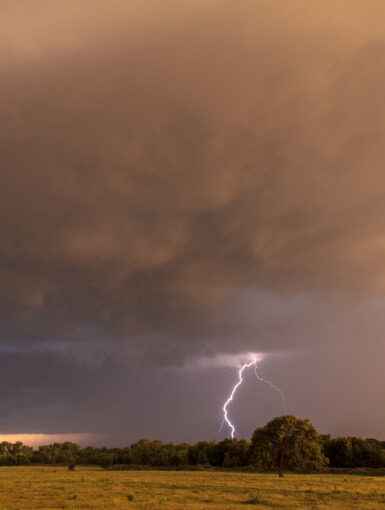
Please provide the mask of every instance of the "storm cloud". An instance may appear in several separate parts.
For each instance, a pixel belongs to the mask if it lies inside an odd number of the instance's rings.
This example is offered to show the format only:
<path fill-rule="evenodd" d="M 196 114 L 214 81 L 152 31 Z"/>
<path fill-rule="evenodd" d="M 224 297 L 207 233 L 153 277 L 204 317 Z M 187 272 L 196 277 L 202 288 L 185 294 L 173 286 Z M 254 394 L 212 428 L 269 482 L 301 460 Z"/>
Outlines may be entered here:
<path fill-rule="evenodd" d="M 123 441 L 144 435 L 173 439 L 211 437 L 226 384 L 231 384 L 232 372 L 227 369 L 206 374 L 207 414 L 199 427 L 174 421 L 182 400 L 174 381 L 192 402 L 181 415 L 188 417 L 199 403 L 201 374 L 178 371 L 192 360 L 248 351 L 268 353 L 272 356 L 267 366 L 292 397 L 291 409 L 310 418 L 327 431 L 380 435 L 385 417 L 376 404 L 365 412 L 365 426 L 352 401 L 344 411 L 349 383 L 360 402 L 368 392 L 381 403 L 384 380 L 376 361 L 383 356 L 385 265 L 385 81 L 385 36 L 381 22 L 385 13 L 383 1 L 278 1 L 108 1 L 27 2 L 3 1 L 0 7 L 0 172 L 0 329 L 1 343 L 0 365 L 7 382 L 1 421 L 4 432 L 102 432 Z M 240 407 L 245 432 L 280 409 L 267 401 L 252 416 Z M 309 381 L 321 368 L 331 377 L 327 380 Z M 132 400 L 128 411 L 118 388 L 123 387 Z M 332 386 L 335 394 L 331 411 L 324 401 Z M 317 408 L 310 394 L 302 396 L 305 386 L 318 393 Z M 97 415 L 102 405 L 109 420 Z M 251 382 L 246 398 L 254 398 Z"/>

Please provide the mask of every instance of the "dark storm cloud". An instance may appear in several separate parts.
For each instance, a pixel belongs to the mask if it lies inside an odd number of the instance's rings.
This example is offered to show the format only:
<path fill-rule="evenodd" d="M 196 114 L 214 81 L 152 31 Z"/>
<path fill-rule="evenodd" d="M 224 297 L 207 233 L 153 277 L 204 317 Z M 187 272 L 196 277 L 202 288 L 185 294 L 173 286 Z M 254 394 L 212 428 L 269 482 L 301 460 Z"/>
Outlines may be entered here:
<path fill-rule="evenodd" d="M 383 2 L 313 2 L 280 2 L 280 10 L 270 2 L 134 2 L 85 0 L 78 2 L 2 2 L 0 9 L 1 44 L 0 165 L 0 333 L 6 349 L 22 349 L 13 360 L 35 354 L 37 367 L 45 363 L 40 356 L 56 355 L 51 364 L 70 363 L 62 372 L 70 374 L 81 358 L 91 371 L 98 369 L 110 380 L 104 363 L 131 366 L 183 364 L 188 357 L 246 350 L 271 352 L 313 347 L 361 341 L 360 324 L 366 324 L 365 335 L 374 343 L 381 326 L 382 302 L 377 300 L 385 285 L 385 189 L 384 158 L 385 109 L 384 104 L 385 38 L 380 21 L 384 13 Z"/>

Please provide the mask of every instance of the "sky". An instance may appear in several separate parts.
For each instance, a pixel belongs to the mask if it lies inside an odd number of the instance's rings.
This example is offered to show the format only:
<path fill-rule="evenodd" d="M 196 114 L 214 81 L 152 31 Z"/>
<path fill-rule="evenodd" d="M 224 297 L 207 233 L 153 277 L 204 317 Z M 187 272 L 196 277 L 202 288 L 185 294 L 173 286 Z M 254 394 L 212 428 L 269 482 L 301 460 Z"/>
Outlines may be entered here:
<path fill-rule="evenodd" d="M 222 426 L 222 407 L 237 379 L 237 368 L 250 352 L 260 355 L 259 374 L 284 390 L 288 412 L 310 420 L 321 433 L 384 438 L 385 284 L 385 41 L 383 0 L 276 0 L 195 0 L 187 3 L 176 0 L 69 0 L 65 2 L 2 0 L 0 7 L 0 377 L 0 437 L 24 437 L 29 444 L 75 437 L 82 444 L 126 445 L 143 438 L 177 442 L 224 438 L 230 431 Z M 240 437 L 250 437 L 254 429 L 283 412 L 279 394 L 247 372 L 229 413 Z"/>

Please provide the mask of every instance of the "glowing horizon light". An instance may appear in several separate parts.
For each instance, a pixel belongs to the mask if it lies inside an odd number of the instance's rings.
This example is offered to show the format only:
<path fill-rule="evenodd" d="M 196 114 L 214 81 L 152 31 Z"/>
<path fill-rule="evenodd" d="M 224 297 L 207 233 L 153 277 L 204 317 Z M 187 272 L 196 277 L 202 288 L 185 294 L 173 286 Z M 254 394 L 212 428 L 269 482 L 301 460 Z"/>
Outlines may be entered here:
<path fill-rule="evenodd" d="M 59 443 L 68 441 L 80 444 L 86 446 L 91 442 L 100 438 L 104 435 L 93 433 L 2 433 L 0 436 L 0 442 L 6 441 L 7 442 L 14 443 L 19 441 L 28 446 L 37 447 L 46 444 L 51 444 L 55 442 Z"/>
<path fill-rule="evenodd" d="M 237 390 L 243 381 L 243 374 L 244 370 L 253 366 L 254 366 L 255 370 L 255 374 L 258 380 L 267 384 L 276 391 L 280 393 L 284 413 L 286 413 L 286 409 L 285 396 L 281 389 L 276 386 L 270 381 L 259 376 L 257 369 L 258 365 L 256 364 L 262 359 L 262 355 L 252 355 L 254 356 L 252 360 L 248 362 L 243 363 L 238 371 L 238 381 L 234 386 L 230 395 L 223 406 L 223 416 L 224 416 L 222 424 L 226 422 L 229 427 L 231 431 L 231 439 L 235 439 L 234 438 L 236 432 L 235 427 L 228 417 L 228 406 L 233 400 Z"/>

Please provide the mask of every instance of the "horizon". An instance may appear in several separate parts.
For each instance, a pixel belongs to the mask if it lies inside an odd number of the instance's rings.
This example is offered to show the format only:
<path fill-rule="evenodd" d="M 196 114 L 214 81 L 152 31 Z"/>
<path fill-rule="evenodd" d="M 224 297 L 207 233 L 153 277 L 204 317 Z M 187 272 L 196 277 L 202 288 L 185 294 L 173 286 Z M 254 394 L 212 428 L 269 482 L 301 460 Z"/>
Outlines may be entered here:
<path fill-rule="evenodd" d="M 0 434 L 0 442 L 7 442 L 13 444 L 20 441 L 24 446 L 32 447 L 35 451 L 41 446 L 51 445 L 55 443 L 62 444 L 68 442 L 76 444 L 83 448 L 90 447 L 97 448 L 101 448 L 105 447 L 110 449 L 117 448 L 129 448 L 134 444 L 141 440 L 150 441 L 160 441 L 164 445 L 171 443 L 176 445 L 181 444 L 186 444 L 193 445 L 202 442 L 219 442 L 225 440 L 242 440 L 251 441 L 251 435 L 249 438 L 236 436 L 232 438 L 229 436 L 219 439 L 213 438 L 201 438 L 194 442 L 182 441 L 175 442 L 171 439 L 167 440 L 163 440 L 159 438 L 139 437 L 128 443 L 124 443 L 117 444 L 108 436 L 103 436 L 95 434 L 86 434 L 82 433 L 76 434 L 48 434 L 41 433 L 37 434 Z M 317 431 L 320 436 L 329 436 L 333 439 L 356 437 L 360 439 L 369 440 L 373 439 L 381 442 L 385 441 L 384 437 L 378 437 L 374 438 L 370 437 L 350 436 L 334 436 L 329 433 Z M 289 416 L 282 413 L 272 419 L 282 416 Z M 266 424 L 261 425 L 263 428 Z"/>

